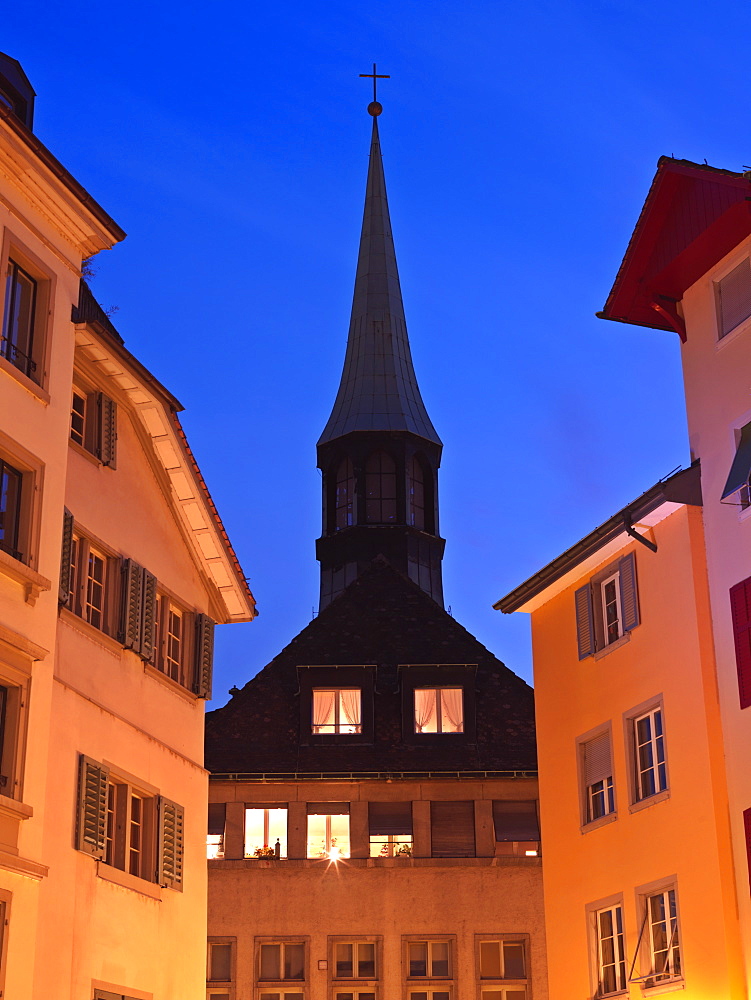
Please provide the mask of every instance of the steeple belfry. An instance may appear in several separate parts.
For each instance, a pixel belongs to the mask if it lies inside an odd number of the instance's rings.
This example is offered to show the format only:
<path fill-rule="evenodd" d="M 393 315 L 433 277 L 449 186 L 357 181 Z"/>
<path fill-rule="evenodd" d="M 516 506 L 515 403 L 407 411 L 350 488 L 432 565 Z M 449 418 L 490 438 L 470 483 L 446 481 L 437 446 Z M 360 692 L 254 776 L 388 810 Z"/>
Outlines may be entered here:
<path fill-rule="evenodd" d="M 382 106 L 374 100 L 368 107 L 373 123 L 363 220 L 350 324 L 343 372 L 332 412 L 318 443 L 318 465 L 323 474 L 323 533 L 316 546 L 321 568 L 321 608 L 325 606 L 380 555 L 442 605 L 441 560 L 445 543 L 438 535 L 437 475 L 442 445 L 421 398 L 411 356 L 390 221 L 377 120 Z"/>

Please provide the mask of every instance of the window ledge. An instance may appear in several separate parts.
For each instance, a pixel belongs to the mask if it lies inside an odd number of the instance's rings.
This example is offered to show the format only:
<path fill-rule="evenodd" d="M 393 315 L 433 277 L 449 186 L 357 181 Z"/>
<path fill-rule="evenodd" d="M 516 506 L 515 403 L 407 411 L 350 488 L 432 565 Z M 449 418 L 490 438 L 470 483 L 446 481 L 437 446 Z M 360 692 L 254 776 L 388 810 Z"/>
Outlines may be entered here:
<path fill-rule="evenodd" d="M 104 647 L 105 648 L 121 657 L 123 650 L 122 644 L 115 639 L 72 612 L 66 606 L 60 609 L 60 619 L 73 628 Z"/>
<path fill-rule="evenodd" d="M 24 876 L 35 880 L 39 880 L 48 875 L 49 871 L 48 866 L 20 857 L 9 852 L 0 850 L 0 868 L 20 874 Z"/>
<path fill-rule="evenodd" d="M 50 403 L 50 397 L 48 392 L 22 372 L 14 365 L 5 358 L 0 355 L 0 371 L 3 371 L 17 382 L 41 403 L 46 405 Z"/>
<path fill-rule="evenodd" d="M 648 797 L 633 803 L 629 806 L 629 812 L 632 813 L 645 809 L 660 802 L 664 801 L 670 797 L 670 790 L 668 787 L 667 789 Z"/>
<path fill-rule="evenodd" d="M 21 821 L 33 817 L 33 808 L 19 800 L 15 800 L 5 795 L 0 794 L 0 815 L 16 819 Z"/>
<path fill-rule="evenodd" d="M 590 822 L 581 825 L 580 830 L 581 834 L 585 834 L 616 821 L 617 817 L 617 811 L 614 811 Z"/>
<path fill-rule="evenodd" d="M 0 573 L 19 583 L 24 587 L 25 601 L 33 607 L 37 599 L 43 591 L 49 591 L 52 585 L 50 580 L 33 570 L 24 563 L 0 549 Z"/>
<path fill-rule="evenodd" d="M 97 467 L 102 466 L 102 462 L 98 459 L 99 458 L 83 446 L 69 437 L 68 442 L 70 448 Z"/>
<path fill-rule="evenodd" d="M 650 987 L 641 984 L 641 989 L 646 998 L 664 994 L 684 990 L 685 988 L 685 982 L 682 978 L 673 980 Z"/>
<path fill-rule="evenodd" d="M 180 683 L 172 679 L 162 671 L 147 662 L 142 660 L 144 673 L 165 685 L 191 703 L 198 701 L 199 697 L 190 690 Z"/>
<path fill-rule="evenodd" d="M 444 868 L 467 867 L 473 868 L 490 867 L 537 867 L 541 865 L 541 855 L 533 856 L 505 855 L 492 857 L 452 858 L 416 857 L 402 858 L 343 858 L 341 863 L 348 868 Z M 245 869 L 312 868 L 337 871 L 338 864 L 325 859 L 303 859 L 289 858 L 285 859 L 265 858 L 213 858 L 207 860 L 208 868 Z"/>
<path fill-rule="evenodd" d="M 97 864 L 97 875 L 104 880 L 128 889 L 132 890 L 161 902 L 162 895 L 160 886 L 156 884 L 109 865 L 100 860 Z"/>
<path fill-rule="evenodd" d="M 594 657 L 595 661 L 600 659 L 623 646 L 629 642 L 631 638 L 631 631 L 624 633 L 619 639 L 612 643 L 595 652 Z"/>

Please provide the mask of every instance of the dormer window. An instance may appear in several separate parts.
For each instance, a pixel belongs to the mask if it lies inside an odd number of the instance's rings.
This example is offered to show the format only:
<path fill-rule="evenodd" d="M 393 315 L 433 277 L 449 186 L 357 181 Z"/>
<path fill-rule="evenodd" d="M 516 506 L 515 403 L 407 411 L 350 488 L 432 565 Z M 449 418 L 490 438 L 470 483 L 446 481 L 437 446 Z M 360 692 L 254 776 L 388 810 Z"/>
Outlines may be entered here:
<path fill-rule="evenodd" d="M 459 687 L 439 687 L 435 688 L 414 688 L 414 733 L 434 734 L 439 733 L 462 733 L 464 729 L 463 689 Z"/>
<path fill-rule="evenodd" d="M 357 734 L 362 733 L 362 697 L 360 688 L 327 688 L 325 689 L 313 689 L 312 708 L 312 731 L 314 735 Z"/>

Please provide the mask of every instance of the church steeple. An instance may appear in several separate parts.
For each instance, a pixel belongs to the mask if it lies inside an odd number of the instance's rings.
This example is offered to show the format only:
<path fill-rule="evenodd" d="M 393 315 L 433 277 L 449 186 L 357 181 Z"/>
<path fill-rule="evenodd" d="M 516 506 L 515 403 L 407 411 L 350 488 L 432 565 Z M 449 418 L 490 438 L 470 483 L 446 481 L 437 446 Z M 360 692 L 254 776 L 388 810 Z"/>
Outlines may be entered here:
<path fill-rule="evenodd" d="M 321 605 L 322 609 L 380 555 L 422 587 L 437 603 L 442 604 L 441 560 L 445 543 L 438 535 L 437 475 L 442 446 L 421 398 L 411 357 L 388 207 L 377 120 L 382 107 L 375 100 L 367 109 L 374 116 L 363 221 L 350 325 L 342 378 L 330 418 L 318 442 L 318 465 L 323 474 L 323 533 L 316 546 L 321 567 Z"/>

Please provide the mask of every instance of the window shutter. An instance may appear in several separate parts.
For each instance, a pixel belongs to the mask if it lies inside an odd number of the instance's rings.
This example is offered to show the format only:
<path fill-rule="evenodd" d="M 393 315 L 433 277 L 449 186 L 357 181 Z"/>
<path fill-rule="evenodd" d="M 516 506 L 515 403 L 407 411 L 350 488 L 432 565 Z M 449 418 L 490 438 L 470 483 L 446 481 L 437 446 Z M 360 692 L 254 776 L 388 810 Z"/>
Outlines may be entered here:
<path fill-rule="evenodd" d="M 184 813 L 183 807 L 161 795 L 158 799 L 158 856 L 157 881 L 160 886 L 167 887 L 182 891 L 183 875 Z"/>
<path fill-rule="evenodd" d="M 104 859 L 106 846 L 107 787 L 109 771 L 104 765 L 81 754 L 79 760 L 78 821 L 77 823 L 76 848 L 99 859 Z"/>
<path fill-rule="evenodd" d="M 740 706 L 743 709 L 751 705 L 751 577 L 730 588 L 733 631 L 735 646 Z"/>
<path fill-rule="evenodd" d="M 58 601 L 62 606 L 69 601 L 70 591 L 71 561 L 74 519 L 72 513 L 65 508 L 64 510 L 61 552 L 61 558 Z"/>
<path fill-rule="evenodd" d="M 140 652 L 141 640 L 142 598 L 141 600 L 143 568 L 132 559 L 123 559 L 122 564 L 122 597 L 121 624 L 118 639 L 125 648 L 131 649 L 135 652 Z"/>
<path fill-rule="evenodd" d="M 493 800 L 493 811 L 496 841 L 501 842 L 517 841 L 515 842 L 539 841 L 540 837 L 539 824 L 537 814 L 537 804 L 535 800 L 510 801 L 500 800 Z"/>
<path fill-rule="evenodd" d="M 611 749 L 609 732 L 605 732 L 586 742 L 582 746 L 582 763 L 584 783 L 587 787 L 612 777 Z"/>
<path fill-rule="evenodd" d="M 142 613 L 141 617 L 140 654 L 143 659 L 149 661 L 153 658 L 155 640 L 156 622 L 157 578 L 147 570 L 143 568 L 141 586 L 141 605 Z"/>
<path fill-rule="evenodd" d="M 736 493 L 743 487 L 748 484 L 751 477 L 751 424 L 747 424 L 742 427 L 735 454 L 721 498 L 723 500 Z"/>
<path fill-rule="evenodd" d="M 103 393 L 99 393 L 98 398 L 99 442 L 99 457 L 103 465 L 116 468 L 116 442 L 117 438 L 116 427 L 116 405 L 114 401 Z"/>
<path fill-rule="evenodd" d="M 623 621 L 623 631 L 628 632 L 639 624 L 639 614 L 635 567 L 635 556 L 633 552 L 623 557 L 618 563 L 621 594 L 621 606 Z"/>
<path fill-rule="evenodd" d="M 475 846 L 474 813 L 474 804 L 471 800 L 457 802 L 431 802 L 431 832 L 433 857 L 474 857 L 476 853 Z"/>
<path fill-rule="evenodd" d="M 720 310 L 720 337 L 724 336 L 730 332 L 751 314 L 751 267 L 747 258 L 722 279 L 717 286 Z"/>
<path fill-rule="evenodd" d="M 196 627 L 194 683 L 193 690 L 200 698 L 210 699 L 212 690 L 214 632 L 215 622 L 205 614 L 197 614 L 196 619 Z"/>
<path fill-rule="evenodd" d="M 307 815 L 348 815 L 350 811 L 350 804 L 339 802 L 309 802 L 306 806 Z"/>
<path fill-rule="evenodd" d="M 743 812 L 743 817 L 745 838 L 747 859 L 749 874 L 749 879 L 750 891 L 751 889 L 751 807 Z"/>
<path fill-rule="evenodd" d="M 579 660 L 583 659 L 593 654 L 595 650 L 594 627 L 593 607 L 591 587 L 588 584 L 578 589 L 575 594 L 576 622 Z"/>
<path fill-rule="evenodd" d="M 408 835 L 412 834 L 412 807 L 411 802 L 370 802 L 369 807 L 369 832 L 370 836 Z"/>

